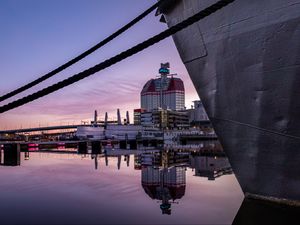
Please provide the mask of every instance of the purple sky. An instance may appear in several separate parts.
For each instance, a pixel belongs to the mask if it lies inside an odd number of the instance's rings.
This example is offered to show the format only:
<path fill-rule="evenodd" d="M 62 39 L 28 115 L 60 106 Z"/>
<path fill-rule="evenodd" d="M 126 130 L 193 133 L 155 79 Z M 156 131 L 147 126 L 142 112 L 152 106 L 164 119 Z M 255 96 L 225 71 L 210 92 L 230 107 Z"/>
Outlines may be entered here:
<path fill-rule="evenodd" d="M 31 81 L 55 68 L 94 45 L 121 27 L 147 8 L 154 4 L 155 0 L 25 0 L 0 0 L 0 26 L 1 30 L 0 41 L 0 96 Z M 146 81 L 156 76 L 161 62 L 170 62 L 172 73 L 177 73 L 184 82 L 186 91 L 186 104 L 188 108 L 198 97 L 185 68 L 180 59 L 172 39 L 169 38 L 126 60 L 74 84 L 19 108 L 0 114 L 0 129 L 20 128 L 51 125 L 79 123 L 83 120 L 91 119 L 96 108 L 100 117 L 104 117 L 104 113 L 108 111 L 110 119 L 116 117 L 116 109 L 120 108 L 123 118 L 127 109 L 132 117 L 132 109 L 140 107 L 140 91 Z M 80 62 L 39 85 L 0 104 L 3 104 L 38 90 L 94 65 L 166 29 L 166 24 L 160 23 L 158 18 L 153 13 L 141 22 L 112 42 Z"/>

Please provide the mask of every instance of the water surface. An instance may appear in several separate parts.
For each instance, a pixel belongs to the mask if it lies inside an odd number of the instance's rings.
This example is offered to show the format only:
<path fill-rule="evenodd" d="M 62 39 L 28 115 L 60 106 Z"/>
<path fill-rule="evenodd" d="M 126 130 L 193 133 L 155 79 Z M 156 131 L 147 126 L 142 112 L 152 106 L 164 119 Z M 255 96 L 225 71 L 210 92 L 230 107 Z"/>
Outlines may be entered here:
<path fill-rule="evenodd" d="M 231 224 L 243 200 L 243 194 L 235 177 L 229 169 L 227 159 L 223 156 L 204 156 L 195 152 L 191 153 L 181 152 L 166 154 L 160 151 L 153 153 L 142 153 L 138 151 L 126 151 L 126 155 L 121 149 L 109 155 L 81 155 L 70 153 L 31 152 L 25 158 L 25 153 L 21 151 L 20 162 L 15 166 L 5 166 L 2 158 L 2 166 L 0 166 L 0 223 L 5 224 L 139 224 Z"/>

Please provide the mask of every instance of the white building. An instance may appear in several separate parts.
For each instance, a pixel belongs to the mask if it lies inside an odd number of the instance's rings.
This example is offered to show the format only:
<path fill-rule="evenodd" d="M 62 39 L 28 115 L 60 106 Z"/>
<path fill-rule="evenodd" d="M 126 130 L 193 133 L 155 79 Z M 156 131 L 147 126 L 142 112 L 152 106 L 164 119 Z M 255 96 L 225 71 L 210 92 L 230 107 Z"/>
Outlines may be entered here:
<path fill-rule="evenodd" d="M 126 139 L 131 140 L 135 140 L 138 133 L 142 132 L 143 129 L 142 126 L 138 125 L 120 125 L 108 124 L 105 131 L 105 137 L 109 139 L 125 140 Z"/>
<path fill-rule="evenodd" d="M 102 127 L 84 126 L 79 126 L 77 127 L 76 136 L 80 139 L 89 139 L 91 140 L 96 139 L 94 140 L 104 139 L 104 128 Z"/>

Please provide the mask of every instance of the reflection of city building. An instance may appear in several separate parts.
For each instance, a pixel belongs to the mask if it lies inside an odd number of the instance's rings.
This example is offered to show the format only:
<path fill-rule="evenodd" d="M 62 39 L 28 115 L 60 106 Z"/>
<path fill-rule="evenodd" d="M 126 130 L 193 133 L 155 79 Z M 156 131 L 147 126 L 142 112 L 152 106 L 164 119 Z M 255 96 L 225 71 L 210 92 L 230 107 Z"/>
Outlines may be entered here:
<path fill-rule="evenodd" d="M 144 166 L 161 166 L 161 154 L 158 152 L 150 152 L 152 153 L 148 152 L 150 153 L 145 153 L 141 154 L 140 159 L 141 157 L 141 165 Z"/>
<path fill-rule="evenodd" d="M 141 159 L 140 155 L 134 155 L 134 169 L 137 170 L 141 170 L 142 166 L 141 168 Z"/>
<path fill-rule="evenodd" d="M 109 163 L 109 159 L 112 158 L 117 159 L 117 169 L 120 170 L 122 161 L 122 155 L 124 158 L 124 162 L 125 162 L 127 167 L 129 167 L 130 163 L 130 156 L 129 154 L 125 154 L 121 151 L 116 153 L 112 152 L 108 153 L 105 149 L 104 152 L 99 154 L 91 154 L 83 153 L 85 154 L 79 153 L 77 154 L 81 154 L 83 158 L 88 158 L 90 154 L 90 158 L 93 160 L 94 160 L 95 169 L 96 171 L 99 167 L 99 162 L 101 158 L 104 158 L 105 162 L 105 164 L 107 167 Z"/>
<path fill-rule="evenodd" d="M 150 175 L 155 178 L 161 169 L 165 168 L 169 169 L 167 172 L 168 174 L 166 179 L 168 180 L 171 172 L 170 168 L 192 168 L 195 172 L 195 176 L 206 177 L 210 180 L 213 180 L 223 175 L 232 174 L 232 170 L 228 160 L 224 154 L 220 145 L 218 142 L 208 142 L 203 142 L 201 147 L 194 148 L 188 147 L 190 148 L 183 148 L 167 147 L 162 150 L 154 150 L 141 153 L 134 152 L 132 161 L 135 170 L 142 170 L 142 174 L 147 174 L 148 178 L 148 184 L 151 183 Z M 130 150 L 119 150 L 105 149 L 101 154 L 91 154 L 91 158 L 95 161 L 95 168 L 98 169 L 98 160 L 104 157 L 105 165 L 108 166 L 110 159 L 115 159 L 116 167 L 120 170 L 122 165 L 129 167 L 130 165 Z M 83 155 L 89 155 L 86 151 Z M 156 181 L 160 181 L 160 177 L 158 177 Z"/>
<path fill-rule="evenodd" d="M 184 87 L 183 81 L 179 78 L 175 78 L 170 74 L 169 69 L 169 63 L 161 64 L 161 68 L 159 69 L 160 77 L 158 78 L 149 80 L 144 86 L 141 92 L 141 107 L 148 111 L 152 111 L 153 109 L 160 108 L 168 108 L 174 110 L 183 110 L 185 106 L 184 93 L 185 92 Z"/>
<path fill-rule="evenodd" d="M 24 152 L 24 160 L 29 160 L 30 156 L 28 151 L 26 152 Z"/>
<path fill-rule="evenodd" d="M 150 166 L 145 166 L 147 167 L 142 167 L 142 186 L 144 190 L 150 198 L 155 199 L 163 201 L 160 206 L 163 214 L 171 214 L 171 201 L 175 201 L 176 199 L 180 199 L 184 196 L 185 192 L 186 180 L 185 167 L 178 167 L 162 168 Z"/>
<path fill-rule="evenodd" d="M 232 174 L 232 170 L 227 157 L 207 156 L 195 155 L 191 155 L 190 158 L 190 164 L 191 168 L 195 169 L 195 176 L 206 177 L 210 180 L 214 180 L 219 177 L 223 175 L 230 174 Z"/>
<path fill-rule="evenodd" d="M 189 158 L 188 154 L 182 154 L 181 152 L 169 151 L 162 151 L 158 152 L 148 153 L 141 154 L 142 176 L 142 186 L 144 190 L 150 198 L 154 199 L 161 200 L 161 204 L 160 207 L 163 214 L 171 214 L 171 203 L 177 199 L 181 199 L 185 195 L 186 177 L 186 166 L 188 162 Z"/>
<path fill-rule="evenodd" d="M 168 150 L 164 150 L 162 151 L 145 153 L 141 154 L 141 162 L 142 166 L 154 166 L 159 167 L 159 166 L 163 167 L 180 166 L 187 166 L 189 162 L 189 153 L 187 152 L 183 152 Z"/>

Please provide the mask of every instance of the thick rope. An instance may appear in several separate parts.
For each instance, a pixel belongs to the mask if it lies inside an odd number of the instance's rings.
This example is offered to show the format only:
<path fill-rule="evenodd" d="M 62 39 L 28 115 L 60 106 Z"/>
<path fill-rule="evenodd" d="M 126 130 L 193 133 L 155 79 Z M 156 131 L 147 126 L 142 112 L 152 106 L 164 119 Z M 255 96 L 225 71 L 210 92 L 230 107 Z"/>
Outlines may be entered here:
<path fill-rule="evenodd" d="M 105 45 L 123 33 L 135 24 L 141 20 L 154 10 L 165 0 L 161 0 L 153 5 L 134 19 L 124 26 L 111 35 L 100 42 L 86 51 L 72 59 L 66 63 L 62 65 L 48 73 L 31 82 L 12 91 L 2 96 L 0 96 L 0 102 L 5 100 L 22 92 L 52 77 L 58 73 L 64 70 L 72 65 L 76 63 L 97 50 Z"/>
<path fill-rule="evenodd" d="M 226 6 L 236 0 L 221 0 L 216 3 L 203 10 L 183 21 L 179 23 L 143 42 L 123 52 L 92 67 L 75 75 L 41 90 L 22 98 L 0 107 L 0 113 L 2 113 L 20 106 L 33 101 L 65 87 L 85 78 L 89 76 L 123 60 L 149 47 L 174 34 L 178 32 L 200 20 L 212 14 Z"/>

